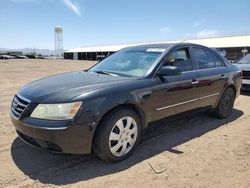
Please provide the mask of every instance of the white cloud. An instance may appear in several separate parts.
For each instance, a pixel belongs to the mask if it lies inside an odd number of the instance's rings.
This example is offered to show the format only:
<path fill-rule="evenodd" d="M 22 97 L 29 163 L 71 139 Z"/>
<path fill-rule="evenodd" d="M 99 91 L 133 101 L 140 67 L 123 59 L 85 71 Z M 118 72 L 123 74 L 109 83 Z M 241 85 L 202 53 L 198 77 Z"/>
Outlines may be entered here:
<path fill-rule="evenodd" d="M 192 27 L 193 29 L 198 27 L 204 24 L 206 20 L 207 19 L 202 19 L 200 20 L 199 20 L 193 23 Z"/>
<path fill-rule="evenodd" d="M 205 37 L 209 37 L 218 35 L 218 32 L 215 30 L 209 30 L 205 29 L 200 31 L 195 34 L 197 36 L 195 37 L 201 38 Z"/>
<path fill-rule="evenodd" d="M 65 5 L 72 11 L 80 17 L 81 17 L 81 13 L 79 4 L 78 3 L 78 2 L 70 0 L 61 0 L 63 3 Z M 10 2 L 15 3 L 30 3 L 44 5 L 49 4 L 56 3 L 56 1 L 52 0 L 10 0 Z"/>
<path fill-rule="evenodd" d="M 163 33 L 167 33 L 171 31 L 172 30 L 168 27 L 166 26 L 162 28 L 159 30 Z"/>
<path fill-rule="evenodd" d="M 80 17 L 81 17 L 80 7 L 78 3 L 79 2 L 74 2 L 71 0 L 63 0 L 64 4 L 72 11 L 75 13 Z"/>
<path fill-rule="evenodd" d="M 219 32 L 215 30 L 213 30 L 203 29 L 203 30 L 193 33 L 187 33 L 186 36 L 188 38 L 203 38 L 217 36 L 219 35 Z"/>

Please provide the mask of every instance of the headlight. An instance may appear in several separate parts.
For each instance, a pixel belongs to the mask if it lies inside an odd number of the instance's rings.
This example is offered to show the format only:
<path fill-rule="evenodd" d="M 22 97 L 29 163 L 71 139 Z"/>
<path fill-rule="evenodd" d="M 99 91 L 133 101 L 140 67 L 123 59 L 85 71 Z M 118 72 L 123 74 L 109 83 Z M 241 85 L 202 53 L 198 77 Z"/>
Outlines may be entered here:
<path fill-rule="evenodd" d="M 76 114 L 78 111 L 82 103 L 83 102 L 73 102 L 75 103 L 71 103 L 53 104 L 39 104 L 32 113 L 31 116 L 31 117 L 35 118 L 53 120 L 66 120 L 73 119 Z"/>

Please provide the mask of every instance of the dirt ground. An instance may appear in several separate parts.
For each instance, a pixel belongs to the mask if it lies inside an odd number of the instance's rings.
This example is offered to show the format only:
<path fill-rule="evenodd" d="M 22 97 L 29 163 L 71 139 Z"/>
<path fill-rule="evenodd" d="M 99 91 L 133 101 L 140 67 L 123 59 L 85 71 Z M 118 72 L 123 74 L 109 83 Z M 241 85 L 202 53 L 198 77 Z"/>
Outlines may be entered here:
<path fill-rule="evenodd" d="M 110 164 L 103 161 L 92 155 L 58 155 L 34 149 L 23 143 L 16 135 L 14 128 L 11 124 L 9 116 L 9 107 L 13 96 L 20 87 L 29 82 L 48 75 L 75 70 L 82 70 L 94 64 L 91 62 L 60 60 L 0 60 L 0 84 L 1 88 L 0 93 L 0 187 L 53 187 L 57 186 L 74 187 L 117 187 L 121 188 L 126 187 L 234 187 L 250 187 L 250 93 L 244 93 L 240 95 L 235 104 L 235 108 L 230 118 L 223 120 L 216 119 L 205 114 L 201 114 L 171 122 L 160 122 L 151 127 L 144 133 L 142 141 L 135 153 L 128 159 L 122 162 L 114 164 Z"/>

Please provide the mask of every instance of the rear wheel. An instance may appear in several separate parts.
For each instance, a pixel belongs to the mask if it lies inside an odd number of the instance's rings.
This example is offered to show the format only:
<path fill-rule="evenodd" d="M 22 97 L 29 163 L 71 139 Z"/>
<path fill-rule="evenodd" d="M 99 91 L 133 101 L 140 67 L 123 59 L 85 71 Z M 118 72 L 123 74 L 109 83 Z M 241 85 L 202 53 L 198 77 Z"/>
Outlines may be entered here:
<path fill-rule="evenodd" d="M 220 118 L 225 118 L 229 117 L 232 111 L 234 103 L 235 97 L 235 93 L 233 89 L 231 88 L 227 88 L 224 92 L 220 99 L 219 104 L 218 102 L 217 106 L 212 112 L 213 115 Z"/>
<path fill-rule="evenodd" d="M 141 129 L 141 124 L 139 116 L 133 111 L 125 108 L 121 108 L 116 111 L 113 111 L 106 116 L 99 126 L 96 134 L 94 140 L 94 147 L 93 149 L 95 154 L 101 158 L 107 161 L 120 161 L 126 158 L 131 155 L 138 143 L 140 137 Z"/>

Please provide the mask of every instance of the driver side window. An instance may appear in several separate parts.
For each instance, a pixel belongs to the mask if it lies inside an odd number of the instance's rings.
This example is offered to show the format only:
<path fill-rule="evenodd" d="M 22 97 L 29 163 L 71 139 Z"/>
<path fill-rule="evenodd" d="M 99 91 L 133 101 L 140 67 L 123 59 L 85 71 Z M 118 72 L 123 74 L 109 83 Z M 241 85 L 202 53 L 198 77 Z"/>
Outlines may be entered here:
<path fill-rule="evenodd" d="M 169 55 L 168 54 L 165 66 L 177 66 L 182 72 L 189 71 L 193 70 L 193 67 L 188 48 L 182 48 L 175 51 Z"/>

